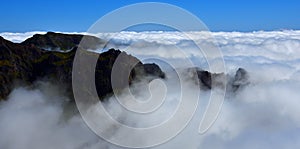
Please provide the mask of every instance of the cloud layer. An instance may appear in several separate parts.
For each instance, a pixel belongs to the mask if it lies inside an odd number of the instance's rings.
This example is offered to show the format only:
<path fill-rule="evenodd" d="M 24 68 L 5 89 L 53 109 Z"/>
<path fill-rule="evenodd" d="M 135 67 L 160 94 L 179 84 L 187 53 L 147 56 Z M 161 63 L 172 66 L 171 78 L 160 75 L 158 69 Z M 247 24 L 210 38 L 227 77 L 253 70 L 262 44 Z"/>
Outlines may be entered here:
<path fill-rule="evenodd" d="M 183 34 L 178 32 L 143 32 L 139 33 L 133 32 L 110 33 L 94 34 L 99 37 L 111 41 L 108 46 L 117 47 L 140 58 L 146 58 L 150 56 L 169 61 L 178 66 L 182 60 L 188 58 L 204 69 L 208 67 L 205 57 L 194 43 L 195 42 L 201 45 L 217 44 L 224 55 L 225 66 L 228 74 L 233 75 L 237 68 L 242 67 L 248 71 L 251 84 L 235 93 L 228 93 L 219 117 L 212 127 L 203 136 L 197 133 L 203 111 L 211 92 L 202 92 L 199 107 L 191 123 L 185 131 L 169 142 L 156 148 L 190 148 L 194 147 L 222 149 L 239 148 L 245 149 L 256 148 L 280 148 L 292 149 L 300 147 L 300 109 L 300 96 L 299 92 L 300 84 L 300 31 L 272 31 L 268 32 L 260 31 L 251 33 L 231 32 L 216 32 L 210 34 L 206 32 L 187 32 Z M 47 83 L 39 83 L 35 89 L 20 87 L 15 89 L 11 94 L 8 101 L 0 102 L 0 148 L 12 149 L 25 148 L 35 149 L 40 148 L 85 148 L 89 149 L 98 148 L 120 148 L 102 140 L 90 131 L 72 105 L 68 105 L 68 100 L 57 86 Z M 170 111 L 174 111 L 176 104 L 179 100 L 177 84 L 170 79 L 165 81 L 170 92 L 164 107 L 156 114 L 151 115 L 148 119 L 140 116 L 128 114 L 124 115 L 122 109 L 113 101 L 106 104 L 110 112 L 121 121 L 129 125 L 138 126 L 146 126 L 155 124 L 170 115 Z M 0 33 L 4 38 L 19 42 L 33 35 L 34 33 L 15 34 L 9 33 Z M 138 84 L 133 90 L 137 90 L 139 97 L 146 97 L 148 92 L 143 90 Z M 172 79 L 172 75 L 163 64 L 159 63 Z M 189 89 L 194 90 L 195 86 L 190 85 Z"/>

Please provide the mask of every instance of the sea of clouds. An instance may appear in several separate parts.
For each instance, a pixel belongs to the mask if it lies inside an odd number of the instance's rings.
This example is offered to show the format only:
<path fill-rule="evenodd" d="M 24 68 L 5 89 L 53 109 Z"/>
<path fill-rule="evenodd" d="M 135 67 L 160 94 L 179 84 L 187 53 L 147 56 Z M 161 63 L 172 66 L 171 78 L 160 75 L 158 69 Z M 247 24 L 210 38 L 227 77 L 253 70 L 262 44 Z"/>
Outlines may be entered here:
<path fill-rule="evenodd" d="M 198 66 L 205 69 L 209 69 L 205 56 L 200 52 L 195 43 L 202 45 L 217 44 L 223 55 L 226 70 L 226 74 L 233 75 L 240 66 L 249 72 L 250 84 L 234 93 L 227 92 L 224 103 L 218 118 L 211 128 L 203 135 L 198 134 L 199 123 L 210 92 L 202 90 L 200 105 L 188 127 L 174 139 L 160 146 L 153 148 L 192 148 L 196 147 L 201 148 L 228 149 L 235 148 L 247 149 L 258 148 L 268 148 L 289 149 L 300 148 L 300 92 L 300 31 L 260 31 L 247 33 L 237 32 L 187 32 L 183 33 L 177 32 L 128 32 L 91 34 L 111 42 L 105 48 L 118 48 L 140 58 L 154 57 L 158 59 L 168 60 L 179 66 L 181 59 L 190 59 Z M 34 149 L 43 148 L 85 149 L 102 148 L 120 148 L 101 139 L 88 128 L 77 112 L 74 104 L 70 104 L 58 85 L 47 82 L 37 82 L 36 88 L 17 87 L 10 95 L 7 101 L 0 102 L 0 148 L 13 149 L 30 148 Z M 179 100 L 177 84 L 173 85 L 172 76 L 164 66 L 160 64 L 170 79 L 164 81 L 170 91 L 162 108 L 156 115 L 145 118 L 128 114 L 124 115 L 122 109 L 113 101 L 105 103 L 111 114 L 121 121 L 129 125 L 140 126 L 148 126 L 164 119 L 170 115 L 170 111 L 176 110 L 176 104 Z M 44 32 L 30 32 L 28 33 L 0 33 L 5 38 L 14 42 L 21 42 L 35 34 Z M 134 86 L 138 93 L 137 98 L 147 97 L 148 90 Z M 197 90 L 196 86 L 190 85 L 189 90 Z"/>

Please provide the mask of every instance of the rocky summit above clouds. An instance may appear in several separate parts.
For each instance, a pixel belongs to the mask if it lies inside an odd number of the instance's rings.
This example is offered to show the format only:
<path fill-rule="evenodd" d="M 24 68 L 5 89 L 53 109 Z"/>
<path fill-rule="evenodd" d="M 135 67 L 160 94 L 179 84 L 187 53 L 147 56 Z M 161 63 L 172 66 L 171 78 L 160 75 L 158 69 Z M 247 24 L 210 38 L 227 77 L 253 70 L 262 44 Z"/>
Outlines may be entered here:
<path fill-rule="evenodd" d="M 40 79 L 45 79 L 49 81 L 57 82 L 65 88 L 70 94 L 69 96 L 72 98 L 72 73 L 73 61 L 79 44 L 83 38 L 90 43 L 87 45 L 105 44 L 105 41 L 95 37 L 89 36 L 48 32 L 47 34 L 43 35 L 37 34 L 21 43 L 13 43 L 0 37 L 0 100 L 6 98 L 15 86 L 20 85 L 31 85 L 36 81 Z M 95 83 L 99 97 L 103 97 L 112 92 L 111 77 L 111 73 L 113 65 L 119 55 L 121 54 L 125 57 L 121 63 L 120 69 L 125 68 L 134 60 L 136 63 L 129 76 L 129 84 L 135 79 L 147 76 L 153 76 L 157 78 L 165 78 L 165 74 L 157 64 L 144 64 L 135 57 L 115 49 L 111 49 L 100 54 L 88 51 L 93 56 L 97 56 L 98 58 L 95 73 Z M 224 88 L 224 78 L 229 80 L 229 87 L 234 91 L 248 83 L 247 72 L 243 69 L 239 69 L 234 77 L 230 79 L 226 78 L 224 74 L 216 74 L 196 68 L 196 74 L 194 74 L 200 83 L 200 88 L 205 89 L 211 89 L 215 86 Z M 121 72 L 124 70 L 118 70 Z"/>
<path fill-rule="evenodd" d="M 66 34 L 50 32 L 48 32 L 44 35 L 38 34 L 33 35 L 33 37 L 26 39 L 23 43 L 22 41 L 21 45 L 28 46 L 33 45 L 39 48 L 47 50 L 56 51 L 66 52 L 66 51 L 70 50 L 80 44 L 80 43 L 84 36 L 84 39 L 89 41 L 96 45 L 104 44 L 106 42 L 105 41 L 93 36 L 86 35 L 72 34 Z"/>
<path fill-rule="evenodd" d="M 78 45 L 83 37 L 83 35 L 68 35 L 50 32 L 44 35 L 36 35 L 19 44 L 11 42 L 0 37 L 0 99 L 5 99 L 16 85 L 24 84 L 27 85 L 31 85 L 39 79 L 45 79 L 64 84 L 67 90 L 71 93 L 72 72 L 73 62 Z M 138 72 L 136 73 L 131 73 L 129 77 L 133 79 L 139 75 L 150 75 L 163 78 L 164 74 L 160 68 L 155 64 L 144 64 L 136 58 L 118 50 L 111 49 L 98 55 L 94 53 L 94 56 L 99 56 L 97 66 L 106 66 L 104 67 L 96 67 L 96 83 L 98 88 L 101 88 L 98 93 L 100 97 L 104 96 L 112 91 L 110 73 L 105 72 L 111 72 L 113 63 L 120 54 L 123 53 L 128 61 L 134 59 L 139 62 L 133 70 Z M 87 38 L 93 42 L 101 43 L 102 41 L 98 38 L 90 36 L 84 38 Z M 65 50 L 70 50 L 66 52 L 47 50 L 45 48 Z M 125 60 L 121 65 L 127 65 Z"/>
<path fill-rule="evenodd" d="M 238 68 L 233 77 L 227 74 L 223 73 L 212 73 L 208 71 L 200 69 L 201 68 L 195 67 L 197 68 L 188 68 L 186 71 L 186 75 L 193 79 L 196 84 L 199 85 L 200 89 L 205 90 L 210 90 L 214 88 L 225 89 L 230 92 L 234 92 L 250 83 L 249 78 L 248 72 L 244 69 L 242 68 Z"/>

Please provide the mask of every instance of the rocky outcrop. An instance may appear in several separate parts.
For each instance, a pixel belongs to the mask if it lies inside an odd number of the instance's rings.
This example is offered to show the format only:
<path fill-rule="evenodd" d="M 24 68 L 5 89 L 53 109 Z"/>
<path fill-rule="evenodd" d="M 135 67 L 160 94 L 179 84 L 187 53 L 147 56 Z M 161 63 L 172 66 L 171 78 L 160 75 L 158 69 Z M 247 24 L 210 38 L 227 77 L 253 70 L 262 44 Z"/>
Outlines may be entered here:
<path fill-rule="evenodd" d="M 225 86 L 228 91 L 232 91 L 234 92 L 243 87 L 249 84 L 249 77 L 248 73 L 245 69 L 241 68 L 238 69 L 233 77 L 226 75 L 223 73 L 212 73 L 208 71 L 200 69 L 201 68 L 189 68 L 187 72 L 189 72 L 190 75 L 194 80 L 197 79 L 197 81 L 195 81 L 199 86 L 201 89 L 205 90 L 209 90 L 213 88 L 220 88 L 225 89 Z"/>
<path fill-rule="evenodd" d="M 239 68 L 236 72 L 235 76 L 234 77 L 231 82 L 231 86 L 233 91 L 237 91 L 238 89 L 247 85 L 250 84 L 248 72 L 244 69 L 243 68 Z"/>
<path fill-rule="evenodd" d="M 86 35 L 70 34 L 65 34 L 50 32 L 44 35 L 38 34 L 37 34 L 21 43 L 21 45 L 29 46 L 33 45 L 39 48 L 51 51 L 68 51 L 77 46 L 81 41 L 84 36 L 84 39 L 95 44 L 103 44 L 107 43 L 105 41 L 95 37 Z"/>
<path fill-rule="evenodd" d="M 0 98 L 3 98 L 2 99 L 7 96 L 10 92 L 13 86 L 14 81 L 18 80 L 22 80 L 25 82 L 31 82 L 36 79 L 35 78 L 33 72 L 34 74 L 34 65 L 36 60 L 41 57 L 42 53 L 45 53 L 38 48 L 34 46 L 21 46 L 23 45 L 13 43 L 2 38 L 0 40 L 0 94 Z"/>
<path fill-rule="evenodd" d="M 80 42 L 82 35 L 67 35 L 49 32 L 45 35 L 36 35 L 20 44 L 10 42 L 0 37 L 0 100 L 6 98 L 13 88 L 17 81 L 23 83 L 30 85 L 35 81 L 42 78 L 59 82 L 66 85 L 66 89 L 70 92 L 70 97 L 72 97 L 72 73 L 73 61 L 77 50 L 77 46 Z M 98 94 L 101 98 L 107 94 L 111 93 L 112 89 L 111 84 L 111 78 L 110 74 L 115 60 L 121 54 L 125 55 L 126 61 L 121 65 L 124 65 L 133 60 L 138 62 L 130 74 L 129 80 L 133 80 L 139 76 L 145 75 L 150 75 L 156 77 L 164 77 L 164 74 L 156 64 L 144 64 L 134 57 L 118 50 L 111 49 L 106 52 L 104 52 L 99 55 L 92 52 L 95 56 L 98 56 L 98 60 L 97 64 L 95 77 Z M 88 35 L 85 39 L 91 39 L 92 43 L 101 44 L 104 42 L 99 39 Z M 66 52 L 60 52 L 42 49 L 48 47 L 64 50 L 69 50 Z"/>
<path fill-rule="evenodd" d="M 113 67 L 118 70 L 115 72 L 116 76 L 114 81 L 118 83 L 114 88 L 120 90 L 125 87 L 132 83 L 133 80 L 139 81 L 139 79 L 150 79 L 149 81 L 154 78 L 165 78 L 165 75 L 158 65 L 154 64 L 144 64 L 134 57 L 118 50 L 111 49 L 101 54 L 100 55 L 96 64 L 95 81 L 97 92 L 101 99 L 109 93 L 112 93 L 112 86 L 111 82 L 112 72 Z"/>

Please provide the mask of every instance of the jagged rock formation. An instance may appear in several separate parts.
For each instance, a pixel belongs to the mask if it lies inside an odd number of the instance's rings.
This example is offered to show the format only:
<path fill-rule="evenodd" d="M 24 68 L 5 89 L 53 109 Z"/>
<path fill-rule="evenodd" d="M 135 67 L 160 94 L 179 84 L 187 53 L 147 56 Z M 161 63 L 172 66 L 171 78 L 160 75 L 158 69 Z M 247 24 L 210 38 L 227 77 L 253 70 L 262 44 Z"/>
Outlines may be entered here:
<path fill-rule="evenodd" d="M 249 76 L 247 71 L 245 69 L 241 68 L 239 68 L 236 72 L 236 73 L 232 81 L 232 85 L 231 86 L 233 91 L 235 91 L 242 87 L 247 85 L 250 84 L 249 80 Z"/>
<path fill-rule="evenodd" d="M 100 55 L 97 62 L 95 76 L 96 76 L 95 80 L 98 96 L 103 97 L 108 93 L 112 93 L 112 87 L 111 83 L 112 71 L 113 67 L 117 67 L 117 76 L 114 78 L 117 83 L 117 86 L 113 86 L 117 89 L 121 89 L 132 83 L 133 80 L 137 80 L 137 81 L 141 78 L 145 79 L 149 76 L 156 78 L 165 78 L 165 76 L 164 72 L 160 69 L 158 65 L 154 64 L 144 64 L 134 57 L 118 50 L 114 50 L 112 49 L 108 51 L 101 54 Z M 116 62 L 118 66 L 114 66 L 114 62 Z M 120 58 L 117 60 L 115 59 Z"/>
<path fill-rule="evenodd" d="M 248 73 L 245 69 L 241 68 L 238 69 L 235 74 L 234 77 L 231 77 L 222 73 L 212 73 L 208 71 L 200 69 L 201 68 L 189 68 L 187 72 L 188 72 L 192 75 L 190 75 L 194 80 L 197 79 L 197 81 L 195 81 L 200 87 L 201 89 L 205 90 L 209 90 L 213 88 L 222 88 L 224 89 L 225 87 L 229 90 L 234 92 L 238 90 L 240 88 L 249 84 L 249 77 Z"/>
<path fill-rule="evenodd" d="M 0 100 L 5 99 L 14 87 L 14 82 L 18 81 L 30 85 L 35 81 L 41 78 L 50 79 L 65 84 L 67 89 L 71 92 L 72 72 L 73 62 L 78 45 L 84 35 L 68 35 L 50 32 L 45 35 L 36 35 L 19 44 L 10 42 L 0 37 Z M 111 86 L 111 78 L 110 73 L 115 60 L 122 52 L 125 56 L 127 61 L 135 60 L 139 62 L 130 75 L 130 80 L 134 80 L 137 76 L 146 75 L 150 75 L 158 77 L 164 77 L 164 74 L 156 64 L 144 64 L 134 57 L 118 50 L 112 49 L 99 55 L 94 53 L 95 56 L 99 56 L 96 69 L 96 86 L 102 89 L 97 93 L 101 98 L 112 91 Z M 89 36 L 85 36 L 85 40 L 89 40 L 94 44 L 102 44 L 105 42 L 95 37 Z M 61 52 L 45 50 L 42 48 L 47 48 L 63 50 L 70 50 L 66 52 Z M 137 73 L 139 72 L 143 72 L 145 74 Z M 126 65 L 126 61 L 122 64 Z"/>

